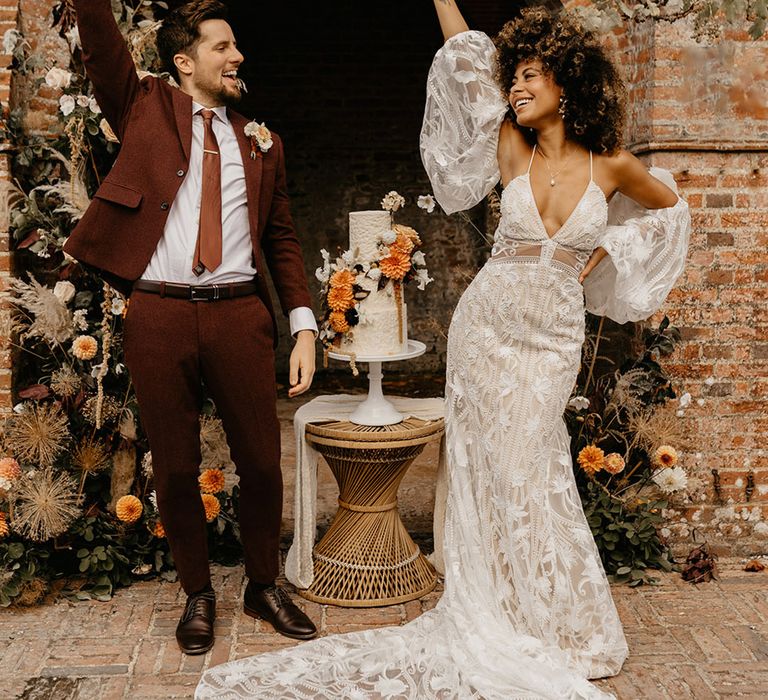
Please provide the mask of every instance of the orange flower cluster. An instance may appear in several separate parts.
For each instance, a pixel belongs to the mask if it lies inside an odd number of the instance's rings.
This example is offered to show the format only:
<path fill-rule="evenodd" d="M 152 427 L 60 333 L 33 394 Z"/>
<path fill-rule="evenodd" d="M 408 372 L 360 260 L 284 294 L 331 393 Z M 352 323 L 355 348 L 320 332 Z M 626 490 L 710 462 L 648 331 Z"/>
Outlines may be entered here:
<path fill-rule="evenodd" d="M 153 528 L 152 533 L 155 537 L 162 538 L 166 538 L 166 532 L 162 523 L 158 520 L 155 524 Z"/>
<path fill-rule="evenodd" d="M 655 452 L 653 459 L 653 464 L 658 468 L 670 468 L 675 466 L 678 461 L 678 454 L 674 447 L 667 445 L 661 445 Z"/>
<path fill-rule="evenodd" d="M 617 474 L 624 470 L 625 466 L 625 460 L 617 453 L 611 453 L 606 456 L 604 462 L 604 470 L 613 475 Z"/>
<path fill-rule="evenodd" d="M 210 523 L 214 521 L 220 513 L 221 505 L 219 500 L 215 495 L 203 493 L 201 496 L 205 512 L 206 521 Z"/>
<path fill-rule="evenodd" d="M 200 475 L 198 480 L 202 493 L 215 494 L 224 490 L 225 486 L 225 477 L 224 472 L 220 469 L 205 469 Z"/>
<path fill-rule="evenodd" d="M 331 287 L 328 293 L 328 306 L 334 311 L 344 312 L 354 306 L 354 294 L 351 286 L 340 286 L 338 287 Z"/>
<path fill-rule="evenodd" d="M 390 248 L 390 255 L 379 261 L 379 266 L 383 275 L 393 280 L 402 280 L 411 268 L 410 253 L 404 253 L 393 245 Z"/>
<path fill-rule="evenodd" d="M 603 450 L 594 445 L 588 445 L 579 452 L 578 458 L 578 462 L 581 467 L 588 475 L 592 476 L 603 468 L 605 457 Z"/>
<path fill-rule="evenodd" d="M 350 327 L 344 312 L 340 311 L 333 311 L 328 318 L 332 329 L 337 333 L 344 333 L 349 331 Z"/>
<path fill-rule="evenodd" d="M 21 469 L 18 462 L 13 457 L 5 457 L 0 459 L 0 478 L 4 478 L 10 481 L 14 481 L 21 476 Z"/>
<path fill-rule="evenodd" d="M 7 517 L 5 513 L 0 512 L 0 539 L 6 537 L 9 533 L 9 527 L 6 520 Z"/>
<path fill-rule="evenodd" d="M 116 514 L 119 520 L 129 524 L 133 524 L 139 520 L 143 512 L 143 505 L 139 499 L 132 495 L 127 495 L 122 497 L 117 501 L 116 508 Z"/>
<path fill-rule="evenodd" d="M 329 283 L 331 287 L 351 287 L 355 282 L 355 275 L 348 269 L 344 268 L 337 271 L 330 277 Z"/>
<path fill-rule="evenodd" d="M 414 246 L 418 246 L 421 245 L 421 240 L 417 232 L 413 228 L 399 224 L 394 224 L 393 229 L 399 238 L 394 245 L 398 245 L 401 236 L 406 238 L 410 241 L 410 246 L 407 251 L 410 253 Z"/>

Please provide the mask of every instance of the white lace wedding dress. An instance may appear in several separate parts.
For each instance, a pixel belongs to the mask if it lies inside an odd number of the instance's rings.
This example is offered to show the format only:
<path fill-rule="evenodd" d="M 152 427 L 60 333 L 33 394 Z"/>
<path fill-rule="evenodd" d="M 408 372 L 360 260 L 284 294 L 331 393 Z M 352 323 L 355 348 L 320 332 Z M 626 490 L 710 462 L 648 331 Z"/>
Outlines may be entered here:
<path fill-rule="evenodd" d="M 593 179 L 567 222 L 550 238 L 543 227 L 526 173 L 509 183 L 502 195 L 502 214 L 491 257 L 459 301 L 449 331 L 446 394 L 448 493 L 444 542 L 445 592 L 436 607 L 407 625 L 329 637 L 215 667 L 203 674 L 195 697 L 354 700 L 480 698 L 484 700 L 611 698 L 585 679 L 617 674 L 628 653 L 625 638 L 575 484 L 563 414 L 579 368 L 586 308 L 623 322 L 645 318 L 660 306 L 683 266 L 690 223 L 684 201 L 666 210 L 645 211 L 618 195 L 610 205 Z M 438 200 L 447 212 L 468 208 L 480 201 L 499 180 L 495 146 L 506 106 L 492 77 L 493 45 L 483 33 L 469 32 L 451 38 L 436 56 L 429 78 L 421 151 Z M 581 288 L 577 274 L 598 244 L 611 253 Z"/>

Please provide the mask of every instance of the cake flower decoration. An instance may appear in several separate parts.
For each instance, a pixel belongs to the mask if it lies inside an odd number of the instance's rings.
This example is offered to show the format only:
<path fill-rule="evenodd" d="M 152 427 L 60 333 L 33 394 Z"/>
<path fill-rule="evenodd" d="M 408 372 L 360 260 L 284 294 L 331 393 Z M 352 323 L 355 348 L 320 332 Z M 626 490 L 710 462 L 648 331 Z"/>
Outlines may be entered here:
<path fill-rule="evenodd" d="M 251 150 L 250 155 L 251 159 L 255 159 L 261 155 L 261 153 L 265 153 L 269 151 L 273 144 L 272 136 L 270 131 L 263 122 L 259 124 L 255 119 L 246 125 L 244 129 L 245 135 L 250 139 L 251 145 Z"/>

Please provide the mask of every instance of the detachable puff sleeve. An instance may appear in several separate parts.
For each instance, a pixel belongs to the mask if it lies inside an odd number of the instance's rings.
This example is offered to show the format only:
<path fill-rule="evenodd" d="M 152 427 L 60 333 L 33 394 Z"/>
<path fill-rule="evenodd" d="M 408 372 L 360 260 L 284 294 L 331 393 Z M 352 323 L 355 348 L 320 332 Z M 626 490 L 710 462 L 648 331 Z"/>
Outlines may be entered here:
<path fill-rule="evenodd" d="M 435 197 L 445 212 L 449 214 L 473 207 L 487 195 L 500 179 L 497 152 L 500 126 L 506 114 L 508 105 L 502 97 L 494 75 L 496 49 L 487 35 L 478 31 L 467 31 L 450 38 L 435 56 L 428 76 L 426 105 L 420 143 L 423 164 L 430 179 Z"/>
<path fill-rule="evenodd" d="M 681 197 L 673 207 L 661 209 L 646 209 L 618 192 L 609 204 L 608 225 L 597 245 L 609 253 L 584 280 L 584 290 L 587 310 L 596 315 L 606 316 L 619 323 L 646 319 L 659 309 L 683 270 L 690 236 L 691 220 L 687 203 Z M 651 168 L 651 174 L 677 192 L 677 187 L 670 172 L 658 168 Z"/>

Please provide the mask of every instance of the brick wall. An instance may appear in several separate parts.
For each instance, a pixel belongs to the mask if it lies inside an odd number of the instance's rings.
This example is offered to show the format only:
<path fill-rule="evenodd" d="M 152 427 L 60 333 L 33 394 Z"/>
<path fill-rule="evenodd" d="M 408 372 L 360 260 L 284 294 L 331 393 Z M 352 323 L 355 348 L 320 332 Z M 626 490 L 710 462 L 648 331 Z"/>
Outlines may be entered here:
<path fill-rule="evenodd" d="M 691 439 L 684 463 L 695 477 L 704 507 L 692 503 L 672 533 L 688 538 L 691 526 L 728 539 L 737 551 L 765 548 L 746 526 L 739 533 L 718 507 L 711 469 L 717 470 L 723 504 L 767 506 L 768 500 L 768 456 L 765 445 L 768 374 L 766 222 L 768 218 L 766 134 L 768 130 L 768 45 L 731 34 L 714 46 L 697 46 L 686 23 L 633 26 L 613 39 L 628 82 L 630 100 L 628 146 L 649 163 L 671 169 L 693 210 L 694 231 L 688 269 L 663 310 L 683 329 L 684 341 L 669 363 L 679 390 L 691 392 L 694 400 L 681 419 Z M 302 10 L 301 22 L 296 21 L 296 5 L 231 2 L 233 26 L 248 60 L 243 73 L 251 91 L 241 110 L 280 131 L 286 144 L 293 207 L 314 291 L 318 288 L 312 276 L 322 246 L 330 249 L 347 244 L 347 212 L 376 207 L 382 195 L 393 188 L 412 198 L 429 190 L 417 150 L 427 70 L 441 39 L 430 3 L 389 4 L 331 3 Z M 484 259 L 486 245 L 458 216 L 427 215 L 411 207 L 399 219 L 422 231 L 435 282 L 422 294 L 409 292 L 411 335 L 427 343 L 428 355 L 407 365 L 411 373 L 441 371 L 445 360 L 444 331 L 465 281 Z M 43 47 L 61 50 L 61 40 L 49 29 L 51 0 L 22 0 L 21 24 L 29 39 Z M 27 87 L 13 89 L 19 103 L 27 106 L 26 123 L 29 129 L 47 130 L 56 95 L 44 91 L 32 96 Z M 495 32 L 501 18 L 494 2 L 473 2 L 473 25 Z M 471 215 L 482 228 L 486 214 L 478 210 Z M 284 344 L 278 364 L 284 369 L 288 344 Z M 747 484 L 755 483 L 747 504 Z M 13 10 L 0 18 L 13 21 Z"/>

